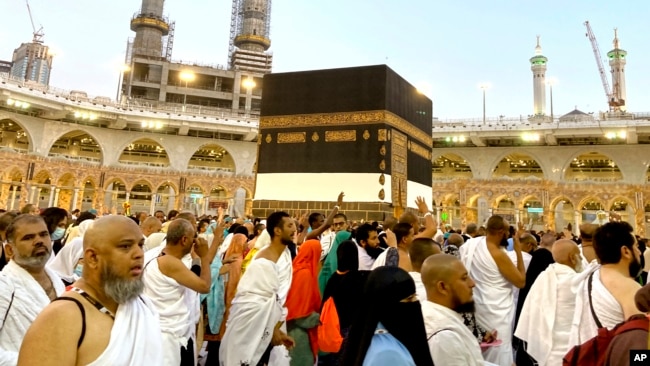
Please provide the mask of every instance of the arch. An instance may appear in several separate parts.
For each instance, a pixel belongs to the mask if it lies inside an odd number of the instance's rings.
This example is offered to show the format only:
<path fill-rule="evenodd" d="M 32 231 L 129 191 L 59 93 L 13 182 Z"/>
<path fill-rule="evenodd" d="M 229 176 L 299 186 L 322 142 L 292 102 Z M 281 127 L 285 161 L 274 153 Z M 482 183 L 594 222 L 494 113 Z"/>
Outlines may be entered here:
<path fill-rule="evenodd" d="M 161 188 L 171 187 L 175 192 L 178 192 L 178 187 L 173 183 L 169 181 L 165 181 L 156 186 L 155 189 L 156 191 L 160 191 Z"/>
<path fill-rule="evenodd" d="M 580 201 L 576 208 L 580 210 L 606 210 L 606 207 L 602 200 L 597 197 L 593 196 L 587 196 Z M 585 206 L 592 202 L 600 205 L 600 208 L 585 208 Z"/>
<path fill-rule="evenodd" d="M 105 191 L 109 191 L 109 189 L 108 188 L 115 183 L 119 183 L 120 184 L 126 188 L 127 187 L 126 183 L 123 178 L 117 177 L 112 177 L 108 179 L 107 179 L 105 184 L 103 188 Z"/>
<path fill-rule="evenodd" d="M 616 196 L 610 200 L 607 204 L 606 208 L 609 207 L 608 210 L 611 211 L 618 211 L 614 208 L 616 207 L 618 203 L 623 203 L 623 202 L 635 212 L 636 212 L 638 208 L 636 206 L 632 199 L 622 196 Z"/>
<path fill-rule="evenodd" d="M 592 148 L 593 149 L 583 149 L 573 155 L 565 164 L 563 168 L 563 173 L 562 180 L 567 181 L 601 181 L 606 182 L 619 181 L 624 179 L 623 173 L 619 168 L 618 163 L 608 155 Z"/>
<path fill-rule="evenodd" d="M 170 159 L 167 153 L 168 149 L 161 143 L 149 137 L 141 137 L 131 141 L 130 143 L 125 144 L 121 151 L 118 161 L 120 164 L 133 165 L 143 165 L 153 167 L 164 167 L 166 168 L 170 166 Z"/>
<path fill-rule="evenodd" d="M 34 174 L 32 180 L 40 184 L 49 184 L 45 182 L 47 182 L 49 179 L 51 183 L 52 178 L 52 174 L 46 169 L 41 169 L 43 170 L 38 171 L 38 173 Z"/>
<path fill-rule="evenodd" d="M 473 173 L 471 165 L 465 157 L 455 152 L 453 153 L 448 153 L 437 156 L 432 161 L 432 174 L 433 180 L 448 180 L 460 178 L 473 178 Z"/>
<path fill-rule="evenodd" d="M 442 206 L 453 206 L 455 202 L 460 200 L 459 194 L 454 192 L 455 193 L 449 193 L 443 196 L 441 203 Z"/>
<path fill-rule="evenodd" d="M 481 196 L 481 194 L 476 194 L 472 196 L 467 200 L 467 208 L 472 207 L 476 208 L 478 205 L 478 200 Z"/>
<path fill-rule="evenodd" d="M 571 203 L 570 204 L 575 207 L 572 200 L 566 196 L 562 195 L 551 200 L 551 201 L 549 204 L 549 209 L 554 210 L 555 210 L 556 207 L 559 202 L 564 201 L 567 203 Z"/>
<path fill-rule="evenodd" d="M 526 196 L 520 200 L 519 204 L 519 208 L 523 210 L 524 209 L 526 208 L 526 204 L 527 202 L 535 200 L 535 202 L 542 202 L 542 200 L 537 196 L 533 194 L 529 194 L 531 195 Z"/>
<path fill-rule="evenodd" d="M 157 209 L 167 213 L 175 207 L 176 199 L 179 193 L 178 189 L 176 185 L 170 181 L 164 181 L 156 187 L 154 191 L 156 195 L 156 200 L 154 206 L 154 213 Z"/>
<path fill-rule="evenodd" d="M 54 139 L 48 149 L 48 156 L 58 157 L 59 156 L 67 159 L 91 161 L 91 162 L 102 163 L 104 155 L 104 150 L 102 145 L 98 143 L 97 137 L 92 133 L 82 128 L 76 128 L 60 135 Z"/>
<path fill-rule="evenodd" d="M 0 120 L 0 136 L 2 136 L 0 147 L 4 147 L 20 151 L 31 151 L 30 148 L 34 146 L 33 138 L 26 127 L 16 119 L 12 118 L 4 118 Z M 26 144 L 20 142 L 21 138 L 27 140 Z M 20 146 L 25 145 L 27 146 Z"/>
<path fill-rule="evenodd" d="M 528 178 L 532 177 L 542 179 L 546 175 L 539 162 L 542 160 L 536 157 L 534 153 L 513 151 L 515 152 L 507 152 L 503 153 L 494 166 L 490 173 L 490 178 Z"/>
<path fill-rule="evenodd" d="M 23 178 L 24 175 L 20 168 L 16 166 L 12 166 L 3 171 L 5 172 L 3 174 L 3 179 L 7 181 L 21 182 Z"/>
<path fill-rule="evenodd" d="M 210 170 L 213 171 L 234 173 L 236 170 L 236 164 L 231 152 L 223 146 L 215 143 L 205 143 L 197 148 L 187 162 L 188 169 Z"/>
<path fill-rule="evenodd" d="M 519 206 L 520 212 L 520 220 L 531 230 L 544 230 L 544 209 L 542 200 L 535 195 L 531 194 L 522 199 Z"/>
<path fill-rule="evenodd" d="M 229 192 L 227 188 L 221 185 L 216 185 L 218 186 L 213 186 L 210 190 L 210 198 L 214 197 L 225 198 L 229 197 Z"/>
<path fill-rule="evenodd" d="M 56 182 L 57 187 L 72 187 L 76 186 L 76 179 L 74 175 L 69 172 L 62 175 L 58 178 L 57 183 Z"/>
<path fill-rule="evenodd" d="M 129 191 L 133 191 L 137 184 L 138 185 L 145 185 L 149 187 L 150 191 L 153 191 L 153 187 L 156 186 L 153 184 L 148 180 L 144 178 L 141 178 L 130 185 Z"/>
<path fill-rule="evenodd" d="M 84 185 L 87 184 L 89 181 L 93 186 L 94 188 L 98 187 L 98 183 L 96 182 L 96 178 L 93 176 L 89 175 L 80 180 L 79 183 L 80 187 L 83 183 Z"/>
<path fill-rule="evenodd" d="M 188 184 L 186 188 L 186 192 L 184 193 L 196 192 L 200 192 L 200 194 L 205 195 L 205 193 L 208 191 L 200 184 L 195 182 L 195 183 Z M 193 188 L 199 188 L 197 189 L 191 189 Z"/>

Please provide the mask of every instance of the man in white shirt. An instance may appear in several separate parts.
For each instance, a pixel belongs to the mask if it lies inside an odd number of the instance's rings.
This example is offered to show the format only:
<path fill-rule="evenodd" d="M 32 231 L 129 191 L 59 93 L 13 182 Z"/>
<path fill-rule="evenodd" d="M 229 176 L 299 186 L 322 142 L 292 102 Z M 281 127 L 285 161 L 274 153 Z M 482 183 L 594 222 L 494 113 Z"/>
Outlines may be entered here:
<path fill-rule="evenodd" d="M 417 238 L 413 240 L 409 249 L 409 256 L 411 261 L 412 269 L 409 273 L 415 282 L 416 291 L 419 301 L 423 302 L 427 297 L 426 290 L 421 277 L 421 269 L 424 261 L 430 256 L 441 253 L 441 249 L 432 239 L 424 238 Z"/>
<path fill-rule="evenodd" d="M 455 256 L 444 254 L 438 254 L 429 257 L 424 262 L 421 269 L 422 280 L 426 289 L 427 301 L 421 301 L 423 314 L 429 347 L 434 364 L 449 366 L 463 366 L 482 365 L 486 364 L 481 353 L 480 347 L 476 338 L 465 324 L 460 313 L 474 311 L 473 288 L 475 284 L 462 263 Z"/>

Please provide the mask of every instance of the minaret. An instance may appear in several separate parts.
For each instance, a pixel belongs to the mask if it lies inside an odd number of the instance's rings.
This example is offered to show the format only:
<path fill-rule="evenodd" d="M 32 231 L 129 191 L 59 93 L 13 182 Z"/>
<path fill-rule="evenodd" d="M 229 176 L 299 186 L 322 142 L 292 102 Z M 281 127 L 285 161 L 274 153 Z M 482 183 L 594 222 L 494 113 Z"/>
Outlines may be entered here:
<path fill-rule="evenodd" d="M 266 52 L 270 47 L 271 42 L 269 38 L 270 32 L 271 0 L 233 0 L 233 17 L 231 21 L 231 35 L 229 55 L 229 68 L 237 70 L 244 70 L 262 73 L 267 73 L 271 72 L 272 55 Z"/>
<path fill-rule="evenodd" d="M 620 110 L 625 111 L 626 107 L 625 103 L 626 97 L 626 89 L 624 68 L 625 70 L 627 52 L 619 48 L 619 42 L 617 34 L 617 29 L 615 29 L 615 36 L 613 42 L 614 49 L 607 53 L 609 64 L 611 68 L 613 89 L 612 92 L 612 99 L 619 106 Z"/>
<path fill-rule="evenodd" d="M 142 56 L 158 58 L 162 58 L 163 36 L 169 35 L 170 26 L 168 20 L 163 17 L 164 0 L 142 0 L 142 4 L 140 12 L 135 14 L 131 21 L 130 27 L 136 34 L 133 44 L 133 56 Z"/>
<path fill-rule="evenodd" d="M 542 55 L 542 49 L 540 43 L 540 36 L 537 36 L 537 45 L 535 49 L 535 55 L 530 59 L 531 67 L 533 74 L 534 102 L 534 116 L 540 116 L 545 115 L 546 89 L 546 81 L 545 76 L 548 58 Z"/>

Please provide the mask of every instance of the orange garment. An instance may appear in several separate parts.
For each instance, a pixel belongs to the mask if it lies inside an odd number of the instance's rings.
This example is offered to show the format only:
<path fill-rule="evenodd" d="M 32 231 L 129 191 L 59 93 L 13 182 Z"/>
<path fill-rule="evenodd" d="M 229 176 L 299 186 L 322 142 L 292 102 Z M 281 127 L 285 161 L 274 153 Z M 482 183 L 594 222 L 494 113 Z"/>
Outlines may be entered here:
<path fill-rule="evenodd" d="M 321 253 L 321 246 L 319 241 L 314 239 L 304 242 L 300 247 L 298 253 L 293 262 L 293 273 L 291 286 L 287 296 L 286 305 L 288 310 L 287 321 L 306 317 L 314 312 L 318 313 L 320 310 L 321 300 L 318 283 L 319 265 Z M 308 332 L 312 351 L 316 359 L 318 352 L 318 335 L 317 331 L 318 327 L 313 327 Z"/>
<path fill-rule="evenodd" d="M 228 259 L 234 256 L 237 256 L 236 260 L 230 264 L 230 268 L 228 272 L 228 280 L 225 284 L 225 292 L 224 296 L 225 304 L 225 311 L 223 320 L 219 331 L 218 340 L 222 338 L 225 333 L 226 327 L 226 323 L 228 318 L 231 305 L 236 293 L 237 287 L 242 275 L 242 267 L 244 247 L 247 242 L 247 237 L 242 234 L 237 234 L 233 236 L 230 246 L 225 254 L 225 259 Z"/>

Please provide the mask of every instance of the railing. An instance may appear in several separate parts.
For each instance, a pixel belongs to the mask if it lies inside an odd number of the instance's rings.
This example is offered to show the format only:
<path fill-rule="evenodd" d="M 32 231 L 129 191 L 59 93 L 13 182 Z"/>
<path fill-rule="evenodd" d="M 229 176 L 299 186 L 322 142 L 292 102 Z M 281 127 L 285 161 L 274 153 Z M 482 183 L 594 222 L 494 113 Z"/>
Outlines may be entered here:
<path fill-rule="evenodd" d="M 136 98 L 132 100 L 121 103 L 116 102 L 107 97 L 90 95 L 86 96 L 76 95 L 70 91 L 54 87 L 38 84 L 26 83 L 21 79 L 12 77 L 0 76 L 0 87 L 15 88 L 22 93 L 31 94 L 38 98 L 42 98 L 59 103 L 66 103 L 77 108 L 91 108 L 102 112 L 123 113 L 127 111 L 131 114 L 156 119 L 164 118 L 155 114 L 161 112 L 167 113 L 172 112 L 177 115 L 173 118 L 193 121 L 194 117 L 199 115 L 208 117 L 228 119 L 238 119 L 250 123 L 250 127 L 258 127 L 259 113 L 244 113 L 228 108 L 222 108 L 186 105 L 183 112 L 183 105 L 175 103 L 165 103 Z M 223 123 L 235 126 L 240 126 L 241 121 L 219 121 Z"/>

